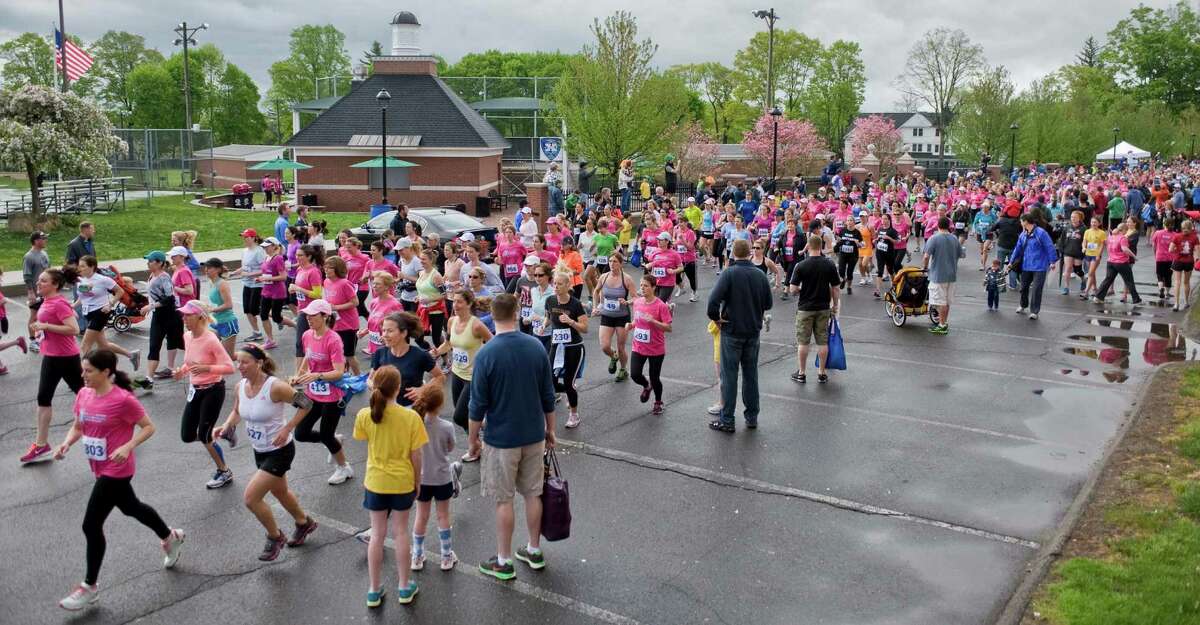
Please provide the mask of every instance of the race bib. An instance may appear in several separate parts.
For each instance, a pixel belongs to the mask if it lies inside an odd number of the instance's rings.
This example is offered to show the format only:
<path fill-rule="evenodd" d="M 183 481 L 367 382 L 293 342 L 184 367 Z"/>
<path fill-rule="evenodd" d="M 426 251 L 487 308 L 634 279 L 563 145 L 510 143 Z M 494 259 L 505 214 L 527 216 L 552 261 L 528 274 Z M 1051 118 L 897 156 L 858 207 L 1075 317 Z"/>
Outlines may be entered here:
<path fill-rule="evenodd" d="M 83 436 L 81 440 L 83 446 L 84 454 L 89 460 L 100 461 L 104 461 L 108 460 L 107 445 L 107 440 L 104 438 Z"/>
<path fill-rule="evenodd" d="M 768 235 L 769 233 L 769 229 L 764 227 L 760 227 L 759 229 L 758 227 L 758 234 L 760 237 L 764 237 Z"/>
<path fill-rule="evenodd" d="M 468 366 L 470 358 L 468 353 L 465 349 L 459 348 L 453 348 L 451 358 L 453 364 L 462 367 Z"/>
<path fill-rule="evenodd" d="M 263 441 L 266 434 L 265 428 L 246 422 L 246 430 L 249 437 L 252 441 L 260 442 Z"/>
<path fill-rule="evenodd" d="M 712 237 L 713 235 L 713 231 L 711 230 L 702 230 L 702 235 L 708 237 Z"/>
<path fill-rule="evenodd" d="M 665 278 L 667 274 L 666 268 L 662 267 L 653 267 L 651 273 L 654 278 Z"/>
<path fill-rule="evenodd" d="M 919 220 L 923 218 L 924 216 L 924 212 L 919 211 L 915 213 L 915 218 Z"/>
<path fill-rule="evenodd" d="M 1190 243 L 1185 242 L 1182 246 L 1182 251 L 1181 249 L 1182 254 L 1187 255 L 1189 255 L 1191 251 L 1190 248 Z"/>
<path fill-rule="evenodd" d="M 308 388 L 309 392 L 317 396 L 327 396 L 331 393 L 329 384 L 323 380 L 316 380 L 309 383 Z"/>
<path fill-rule="evenodd" d="M 651 334 L 649 329 L 645 328 L 634 328 L 633 333 L 634 341 L 641 343 L 649 343 L 651 339 Z"/>
<path fill-rule="evenodd" d="M 571 330 L 566 328 L 562 329 L 554 329 L 552 332 L 552 342 L 556 344 L 565 344 L 570 342 L 571 338 Z"/>
<path fill-rule="evenodd" d="M 190 403 L 193 399 L 195 395 L 196 391 L 195 386 L 189 385 L 186 397 L 186 402 Z"/>
<path fill-rule="evenodd" d="M 521 308 L 520 316 L 522 320 L 529 320 L 532 314 L 532 310 L 530 306 L 526 306 Z"/>
<path fill-rule="evenodd" d="M 789 257 L 793 256 L 794 254 L 794 248 L 789 246 L 784 248 L 785 255 Z"/>
<path fill-rule="evenodd" d="M 543 329 L 544 325 L 542 320 L 538 319 L 532 320 L 532 330 L 534 334 L 541 335 L 543 334 Z"/>
<path fill-rule="evenodd" d="M 880 241 L 875 246 L 877 250 L 886 252 L 889 250 L 889 246 L 888 242 L 884 241 Z"/>
<path fill-rule="evenodd" d="M 852 244 L 845 244 L 841 246 L 841 251 L 844 253 L 852 253 L 856 251 L 856 246 Z"/>
<path fill-rule="evenodd" d="M 514 263 L 515 264 L 507 264 L 503 267 L 506 275 L 516 275 L 519 271 L 519 265 Z"/>
<path fill-rule="evenodd" d="M 603 300 L 602 309 L 607 312 L 616 312 L 619 308 L 619 302 L 616 300 L 608 299 Z"/>
<path fill-rule="evenodd" d="M 1094 242 L 1088 242 L 1086 245 L 1086 249 L 1089 251 L 1094 251 L 1098 249 L 1099 248 L 1099 244 Z"/>
<path fill-rule="evenodd" d="M 955 222 L 955 228 L 959 230 L 960 230 L 964 229 L 966 224 L 963 222 Z"/>
<path fill-rule="evenodd" d="M 684 245 L 678 245 L 677 248 L 677 252 L 681 254 L 686 254 L 688 250 L 686 246 Z"/>
<path fill-rule="evenodd" d="M 602 265 L 606 266 L 609 264 L 609 260 L 607 256 L 597 256 L 595 260 L 597 265 Z"/>
<path fill-rule="evenodd" d="M 380 333 L 376 332 L 368 332 L 368 341 L 375 345 L 383 345 Z"/>

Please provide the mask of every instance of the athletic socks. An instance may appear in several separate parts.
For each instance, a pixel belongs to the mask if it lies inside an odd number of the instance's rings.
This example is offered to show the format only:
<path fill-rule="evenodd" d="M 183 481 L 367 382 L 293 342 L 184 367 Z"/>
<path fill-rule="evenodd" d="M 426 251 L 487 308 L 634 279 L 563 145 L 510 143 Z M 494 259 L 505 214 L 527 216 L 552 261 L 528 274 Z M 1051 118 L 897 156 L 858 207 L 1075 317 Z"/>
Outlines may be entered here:
<path fill-rule="evenodd" d="M 540 554 L 541 552 L 540 548 L 536 548 L 532 547 L 528 542 L 525 549 L 529 554 L 534 555 Z"/>
<path fill-rule="evenodd" d="M 438 533 L 440 544 L 440 553 L 443 558 L 445 558 L 449 556 L 452 550 L 451 528 L 444 529 L 439 529 Z"/>
<path fill-rule="evenodd" d="M 424 535 L 413 533 L 412 536 L 412 554 L 419 557 L 423 552 Z"/>

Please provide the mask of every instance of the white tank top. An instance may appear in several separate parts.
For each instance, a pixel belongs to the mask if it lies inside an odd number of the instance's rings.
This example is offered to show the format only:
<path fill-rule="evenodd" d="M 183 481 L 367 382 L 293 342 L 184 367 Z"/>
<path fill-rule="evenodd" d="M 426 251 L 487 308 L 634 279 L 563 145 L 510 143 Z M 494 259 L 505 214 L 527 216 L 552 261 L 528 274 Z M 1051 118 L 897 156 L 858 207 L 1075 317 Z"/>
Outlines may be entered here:
<path fill-rule="evenodd" d="M 284 411 L 288 404 L 271 401 L 270 392 L 275 377 L 268 377 L 257 395 L 253 397 L 246 396 L 248 381 L 244 379 L 240 381 L 238 386 L 239 404 L 239 412 L 244 423 L 253 448 L 258 453 L 268 452 L 278 449 L 272 442 L 277 434 L 286 424 Z M 292 442 L 292 436 L 289 435 L 286 445 Z"/>

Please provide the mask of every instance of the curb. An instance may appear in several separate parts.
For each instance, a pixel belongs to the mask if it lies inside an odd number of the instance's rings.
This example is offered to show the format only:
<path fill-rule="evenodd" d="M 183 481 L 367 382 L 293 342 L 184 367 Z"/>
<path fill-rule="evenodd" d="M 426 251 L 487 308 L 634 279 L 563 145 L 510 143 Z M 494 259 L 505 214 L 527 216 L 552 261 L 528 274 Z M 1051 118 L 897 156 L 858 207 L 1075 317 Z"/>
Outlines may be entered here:
<path fill-rule="evenodd" d="M 1142 385 L 1126 413 L 1125 419 L 1114 436 L 1110 440 L 1097 464 L 1098 468 L 1085 482 L 1066 512 L 1054 535 L 1042 547 L 1026 568 L 1026 573 L 994 621 L 994 625 L 1019 625 L 1034 594 L 1045 578 L 1051 566 L 1061 555 L 1063 546 L 1076 527 L 1080 518 L 1092 499 L 1097 485 L 1112 456 L 1123 442 L 1128 432 L 1141 417 L 1144 400 L 1159 378 L 1164 373 L 1192 366 L 1196 363 L 1174 362 L 1156 368 Z"/>

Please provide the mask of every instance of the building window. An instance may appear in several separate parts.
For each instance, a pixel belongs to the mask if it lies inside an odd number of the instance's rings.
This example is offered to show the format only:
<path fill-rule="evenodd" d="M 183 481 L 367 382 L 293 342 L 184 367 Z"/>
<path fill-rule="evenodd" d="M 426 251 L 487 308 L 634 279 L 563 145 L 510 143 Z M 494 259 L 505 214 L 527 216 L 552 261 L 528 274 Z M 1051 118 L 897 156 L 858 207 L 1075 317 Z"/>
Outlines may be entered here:
<path fill-rule="evenodd" d="M 914 138 L 915 137 L 919 137 L 923 136 L 923 128 L 915 128 L 912 130 Z"/>
<path fill-rule="evenodd" d="M 934 136 L 936 137 L 940 136 L 940 129 L 936 128 L 934 128 L 935 132 Z"/>
<path fill-rule="evenodd" d="M 387 188 L 392 189 L 407 190 L 410 186 L 409 168 L 388 168 L 387 173 Z M 372 189 L 381 189 L 383 180 L 383 168 L 369 168 L 369 187 Z"/>
<path fill-rule="evenodd" d="M 932 147 L 932 152 L 936 155 L 939 151 L 939 147 L 937 144 L 933 144 Z"/>

